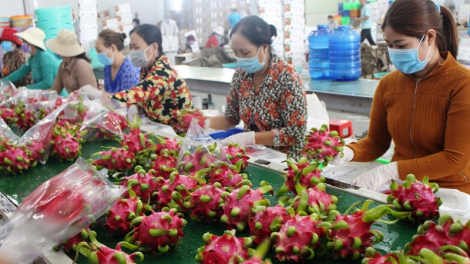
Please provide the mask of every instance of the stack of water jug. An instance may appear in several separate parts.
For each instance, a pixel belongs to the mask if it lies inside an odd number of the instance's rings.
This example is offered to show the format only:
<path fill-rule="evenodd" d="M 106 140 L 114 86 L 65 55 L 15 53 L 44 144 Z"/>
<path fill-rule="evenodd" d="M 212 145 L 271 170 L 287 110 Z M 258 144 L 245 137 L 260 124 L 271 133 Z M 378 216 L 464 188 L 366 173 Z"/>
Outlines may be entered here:
<path fill-rule="evenodd" d="M 350 26 L 340 26 L 334 31 L 330 30 L 327 25 L 318 25 L 318 29 L 312 32 L 309 37 L 309 72 L 312 79 L 330 79 L 334 81 L 354 81 L 359 79 L 361 75 L 360 40 L 360 36 L 356 31 L 351 30 Z"/>

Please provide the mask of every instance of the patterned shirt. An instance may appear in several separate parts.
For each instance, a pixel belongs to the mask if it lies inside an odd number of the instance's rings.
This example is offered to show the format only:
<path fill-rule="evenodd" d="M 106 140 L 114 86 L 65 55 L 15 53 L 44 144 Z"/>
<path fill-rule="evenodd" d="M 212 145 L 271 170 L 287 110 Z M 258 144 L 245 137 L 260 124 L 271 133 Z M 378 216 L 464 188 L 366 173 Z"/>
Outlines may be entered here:
<path fill-rule="evenodd" d="M 226 116 L 228 120 L 232 125 L 237 125 L 241 120 L 245 123 L 244 131 L 251 131 L 250 127 L 250 119 L 253 118 L 251 127 L 254 127 L 253 122 L 260 131 L 271 131 L 274 138 L 274 144 L 273 149 L 286 153 L 296 159 L 300 158 L 303 146 L 306 129 L 307 112 L 306 107 L 306 97 L 301 78 L 296 70 L 276 55 L 274 55 L 269 66 L 267 75 L 260 86 L 259 92 L 255 94 L 252 75 L 240 69 L 237 70 L 233 77 L 229 93 L 227 97 L 227 107 Z"/>
<path fill-rule="evenodd" d="M 4 66 L 7 73 L 10 74 L 21 68 L 22 65 L 25 64 L 26 60 L 25 52 L 18 48 L 16 48 L 11 51 L 4 54 L 3 61 Z M 27 75 L 15 82 L 13 82 L 16 87 L 18 87 L 27 86 L 32 84 L 32 78 L 31 73 L 27 74 Z"/>
<path fill-rule="evenodd" d="M 178 133 L 182 133 L 186 132 L 181 128 L 177 119 L 180 116 L 183 109 L 193 110 L 193 105 L 189 90 L 185 82 L 171 66 L 167 56 L 161 56 L 152 67 L 149 71 L 143 67 L 141 71 L 141 83 L 129 90 L 116 93 L 113 97 L 130 105 L 135 104 L 143 108 L 149 119 L 163 124 L 170 125 Z"/>
<path fill-rule="evenodd" d="M 104 67 L 104 87 L 105 91 L 111 94 L 114 94 L 122 91 L 127 90 L 137 85 L 140 81 L 140 68 L 133 65 L 129 57 L 126 57 L 119 69 L 113 81 L 112 79 L 111 68 L 110 64 Z"/>

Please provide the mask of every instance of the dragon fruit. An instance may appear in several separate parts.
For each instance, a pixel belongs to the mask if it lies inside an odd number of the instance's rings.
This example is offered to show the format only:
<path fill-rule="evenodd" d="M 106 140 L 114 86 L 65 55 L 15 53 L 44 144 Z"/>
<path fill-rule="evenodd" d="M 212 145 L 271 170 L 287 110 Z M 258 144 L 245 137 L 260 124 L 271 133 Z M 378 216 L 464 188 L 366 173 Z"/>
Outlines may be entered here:
<path fill-rule="evenodd" d="M 191 215 L 191 219 L 202 222 L 205 221 L 209 223 L 216 219 L 220 219 L 223 213 L 221 205 L 224 201 L 224 199 L 229 193 L 222 187 L 220 183 L 216 183 L 212 185 L 204 184 L 198 189 L 191 193 L 191 197 L 190 202 L 192 209 Z"/>
<path fill-rule="evenodd" d="M 387 202 L 396 206 L 397 210 L 411 212 L 408 219 L 413 222 L 422 223 L 437 216 L 439 207 L 442 203 L 442 200 L 434 195 L 440 187 L 435 183 L 429 183 L 429 179 L 426 175 L 422 182 L 417 181 L 414 175 L 411 174 L 407 176 L 406 181 L 402 185 L 398 185 L 393 179 L 390 188 L 390 192 L 387 198 Z"/>
<path fill-rule="evenodd" d="M 172 139 L 161 137 L 157 135 L 153 135 L 152 139 L 156 144 L 156 152 L 158 155 L 162 155 L 161 151 L 169 151 L 170 154 L 176 157 L 178 156 L 181 148 L 182 141 L 177 139 Z"/>
<path fill-rule="evenodd" d="M 88 110 L 86 106 L 84 105 L 82 96 L 81 98 L 80 96 L 79 101 L 80 102 L 75 103 L 71 103 L 67 106 L 66 106 L 64 110 L 59 113 L 56 119 L 56 125 L 63 126 L 67 123 L 69 124 L 76 125 L 81 125 L 84 121 L 86 117 L 88 114 Z"/>
<path fill-rule="evenodd" d="M 162 177 L 165 179 L 169 179 L 170 176 L 173 171 L 176 171 L 177 163 L 177 159 L 172 155 L 171 155 L 169 150 L 162 150 L 159 155 L 155 154 L 152 155 L 153 164 L 152 168 L 156 171 L 157 175 L 158 176 Z"/>
<path fill-rule="evenodd" d="M 133 220 L 130 225 L 131 227 L 139 223 L 141 224 L 132 231 L 126 235 L 125 240 L 130 243 L 129 248 L 134 249 L 139 249 L 143 251 L 149 251 L 154 254 L 163 254 L 180 243 L 184 235 L 182 228 L 186 224 L 186 220 L 184 220 L 182 214 L 177 213 L 176 209 L 163 208 L 162 212 L 152 212 L 152 215 L 138 217 Z"/>
<path fill-rule="evenodd" d="M 338 132 L 334 131 L 329 131 L 328 126 L 324 124 L 320 129 L 312 128 L 309 135 L 306 138 L 306 143 L 304 148 L 304 152 L 312 159 L 319 162 L 323 162 L 323 166 L 327 166 L 329 161 L 333 159 L 336 154 L 341 153 L 342 156 L 344 154 L 342 153 L 344 144 L 345 144 L 344 139 L 338 136 Z"/>
<path fill-rule="evenodd" d="M 42 141 L 33 139 L 33 140 L 27 142 L 25 145 L 21 146 L 20 147 L 25 150 L 29 151 L 31 154 L 30 156 L 31 160 L 36 161 L 43 159 L 43 158 L 45 154 L 45 150 L 46 146 L 45 145 Z"/>
<path fill-rule="evenodd" d="M 191 203 L 189 201 L 191 198 L 190 193 L 195 190 L 199 187 L 199 183 L 197 180 L 187 176 L 181 175 L 176 171 L 170 175 L 168 180 L 161 177 L 156 178 L 156 192 L 152 195 L 156 198 L 154 200 L 158 209 L 159 208 L 168 207 L 177 209 L 180 212 L 185 212 L 191 207 Z"/>
<path fill-rule="evenodd" d="M 142 209 L 143 209 L 143 205 L 142 201 L 138 199 L 133 191 L 129 189 L 130 198 L 122 198 L 106 213 L 107 217 L 107 221 L 104 226 L 108 229 L 110 233 L 118 232 L 124 235 L 129 232 L 129 226 L 132 220 L 134 220 L 136 217 L 143 216 Z"/>
<path fill-rule="evenodd" d="M 436 252 L 426 248 L 423 248 L 420 252 L 419 256 L 410 256 L 409 258 L 422 263 L 431 263 L 454 264 L 466 264 L 470 263 L 470 259 L 467 253 L 457 247 L 453 246 L 444 246 Z"/>
<path fill-rule="evenodd" d="M 215 235 L 209 233 L 203 234 L 203 239 L 205 246 L 199 248 L 196 258 L 201 264 L 220 263 L 229 263 L 238 264 L 248 259 L 252 249 L 250 249 L 253 239 L 252 237 L 242 238 L 238 238 L 235 236 L 236 230 L 232 230 L 230 231 L 226 231 L 223 235 L 219 237 Z"/>
<path fill-rule="evenodd" d="M 96 167 L 99 171 L 104 168 L 108 169 L 108 174 L 113 174 L 116 172 L 124 172 L 127 170 L 132 168 L 135 164 L 135 157 L 133 153 L 129 151 L 127 146 L 120 148 L 112 148 L 109 150 L 96 153 L 90 156 L 93 157 L 100 156 L 100 158 L 93 161 L 92 165 Z"/>
<path fill-rule="evenodd" d="M 268 192 L 272 192 L 273 188 L 269 183 L 263 181 L 260 185 L 261 187 L 256 190 L 251 189 L 250 187 L 246 185 L 234 190 L 231 194 L 226 196 L 224 200 L 224 204 L 222 206 L 224 213 L 221 217 L 221 221 L 227 224 L 228 228 L 236 228 L 242 232 L 248 222 L 251 213 L 252 208 L 256 206 L 269 206 L 269 200 L 268 200 L 262 196 Z"/>
<path fill-rule="evenodd" d="M 295 187 L 297 183 L 300 183 L 303 187 L 308 188 L 306 189 L 315 187 L 319 183 L 325 183 L 325 178 L 321 174 L 322 171 L 318 163 L 314 163 L 310 164 L 306 158 L 301 158 L 297 164 L 290 156 L 286 161 L 288 166 L 288 171 L 286 175 L 286 180 L 284 185 L 280 189 L 277 194 L 278 197 L 285 194 L 287 191 L 294 192 L 296 191 Z"/>
<path fill-rule="evenodd" d="M 142 134 L 140 128 L 141 122 L 141 118 L 136 115 L 133 119 L 132 123 L 130 125 L 129 123 L 130 130 L 130 134 L 128 135 L 124 134 L 121 143 L 122 146 L 127 146 L 130 152 L 138 154 L 137 153 L 139 152 L 150 147 L 153 143 L 148 139 L 148 135 L 146 134 Z"/>
<path fill-rule="evenodd" d="M 220 183 L 223 187 L 232 188 L 236 188 L 244 184 L 251 187 L 251 183 L 248 179 L 248 175 L 244 174 L 240 174 L 238 168 L 233 165 L 230 166 L 226 163 L 219 163 L 219 164 L 211 166 L 210 171 L 207 171 L 206 175 L 208 183 L 213 184 L 217 182 Z"/>
<path fill-rule="evenodd" d="M 266 239 L 270 239 L 271 234 L 280 230 L 281 227 L 285 222 L 293 217 L 290 213 L 287 212 L 287 209 L 281 206 L 269 207 L 260 206 L 253 208 L 254 215 L 249 219 L 250 234 L 257 238 L 253 241 L 259 244 Z"/>
<path fill-rule="evenodd" d="M 34 113 L 26 108 L 24 104 L 25 103 L 19 103 L 14 109 L 16 117 L 15 121 L 16 121 L 15 125 L 21 130 L 25 131 L 29 129 L 35 125 L 38 121 L 38 120 Z"/>
<path fill-rule="evenodd" d="M 70 130 L 71 126 L 66 129 L 62 127 L 55 126 L 53 134 L 53 138 L 51 141 L 51 155 L 57 157 L 61 161 L 67 161 L 72 162 L 81 155 L 82 144 L 83 142 L 80 135 L 77 133 L 75 128 L 71 129 Z"/>
<path fill-rule="evenodd" d="M 466 252 L 470 254 L 470 220 L 464 225 L 458 221 L 454 221 L 449 215 L 441 215 L 437 224 L 433 221 L 429 220 L 419 226 L 417 235 L 413 237 L 413 240 L 405 246 L 405 250 L 411 255 L 418 255 L 422 248 L 426 248 L 432 251 L 436 251 L 440 248 L 446 245 L 450 245 L 459 247 Z"/>
<path fill-rule="evenodd" d="M 0 170 L 2 170 L 8 174 L 16 174 L 20 173 L 20 174 L 24 172 L 30 168 L 36 166 L 37 162 L 30 159 L 31 153 L 28 151 L 18 147 L 12 147 L 4 151 L 0 152 Z"/>
<path fill-rule="evenodd" d="M 297 199 L 295 203 L 296 210 L 301 202 L 306 203 L 306 211 L 311 214 L 315 213 L 319 215 L 329 211 L 336 210 L 336 203 L 338 202 L 338 198 L 336 196 L 330 195 L 326 192 L 326 187 L 324 183 L 318 183 L 315 187 L 308 189 L 308 190 L 299 184 L 296 185 L 297 192 L 300 196 L 300 199 Z"/>
<path fill-rule="evenodd" d="M 362 260 L 361 264 L 390 264 L 399 263 L 399 259 L 401 256 L 402 260 L 404 256 L 403 252 L 398 252 L 400 253 L 394 252 L 389 253 L 385 255 L 383 255 L 379 254 L 373 247 L 368 247 L 370 248 L 367 248 L 364 255 L 364 259 Z"/>
<path fill-rule="evenodd" d="M 205 124 L 205 121 L 206 117 L 204 117 L 201 111 L 196 109 L 195 110 L 191 110 L 183 109 L 177 119 L 179 123 L 178 127 L 179 133 L 186 133 L 190 126 L 193 119 L 197 122 L 200 127 L 204 128 Z"/>
<path fill-rule="evenodd" d="M 78 257 L 80 253 L 84 255 L 89 259 L 90 263 L 97 264 L 132 264 L 137 263 L 143 261 L 144 257 L 141 252 L 136 252 L 130 255 L 121 250 L 121 246 L 125 246 L 124 243 L 119 243 L 116 247 L 116 249 L 112 249 L 102 244 L 96 240 L 95 236 L 92 231 L 88 229 L 87 231 L 90 239 L 91 243 L 83 242 L 79 243 L 76 248 L 76 255 L 75 259 L 73 263 L 77 263 Z"/>
<path fill-rule="evenodd" d="M 135 166 L 135 174 L 127 177 L 123 177 L 123 182 L 120 184 L 128 188 L 130 187 L 134 193 L 144 201 L 150 201 L 151 198 L 156 189 L 157 184 L 156 183 L 156 176 L 155 178 L 156 173 L 154 170 L 150 170 L 148 173 L 140 166 Z M 129 193 L 125 193 L 124 197 L 129 197 Z"/>
<path fill-rule="evenodd" d="M 119 126 L 120 130 L 120 131 L 124 131 L 128 126 L 128 124 L 127 119 L 123 116 L 113 111 L 109 111 L 106 116 L 106 120 L 115 120 Z"/>
<path fill-rule="evenodd" d="M 256 250 L 252 255 L 250 259 L 243 262 L 240 264 L 272 264 L 272 262 L 268 259 L 264 261 L 263 260 L 268 251 L 271 244 L 271 241 L 268 239 L 265 240 L 259 244 Z M 233 263 L 228 263 L 230 264 L 234 263 L 232 262 Z"/>
<path fill-rule="evenodd" d="M 248 165 L 248 161 L 249 157 L 246 154 L 245 148 L 241 148 L 237 145 L 239 144 L 234 144 L 230 143 L 230 144 L 224 147 L 218 148 L 215 149 L 212 153 L 213 156 L 218 159 L 233 165 L 237 166 L 239 171 L 243 171 Z"/>
<path fill-rule="evenodd" d="M 9 108 L 0 108 L 0 117 L 4 120 L 6 124 L 11 125 L 16 123 L 17 121 L 17 117 L 15 111 Z"/>
<path fill-rule="evenodd" d="M 211 164 L 215 161 L 215 158 L 206 150 L 200 146 L 199 146 L 195 153 L 191 155 L 191 152 L 187 151 L 183 154 L 182 160 L 178 165 L 178 169 L 179 167 L 181 172 L 182 171 L 189 174 L 198 172 L 199 171 L 203 169 L 209 168 Z"/>
<path fill-rule="evenodd" d="M 348 259 L 357 260 L 365 251 L 370 246 L 383 240 L 383 234 L 379 231 L 370 229 L 374 222 L 393 223 L 397 222 L 399 219 L 406 218 L 409 213 L 405 212 L 395 212 L 390 205 L 382 205 L 369 210 L 368 209 L 373 201 L 371 200 L 367 200 L 360 209 L 355 210 L 351 215 L 347 215 L 349 211 L 360 203 L 353 204 L 342 216 L 337 210 L 330 211 L 329 217 L 336 222 L 328 229 L 327 237 L 329 241 L 327 244 L 327 248 L 335 251 L 335 258 Z M 381 219 L 385 214 L 390 214 L 397 218 L 397 220 L 391 222 L 387 222 Z"/>
<path fill-rule="evenodd" d="M 54 250 L 58 251 L 61 247 L 67 254 L 69 254 L 76 251 L 77 245 L 82 242 L 86 242 L 89 238 L 88 232 L 87 229 L 83 229 L 81 232 L 74 236 L 66 240 L 61 242 L 58 246 L 54 247 Z M 93 232 L 96 237 L 96 232 L 92 231 L 90 232 Z"/>
<path fill-rule="evenodd" d="M 284 223 L 279 231 L 271 234 L 271 238 L 275 241 L 275 246 L 276 257 L 281 261 L 293 261 L 297 262 L 300 260 L 312 259 L 315 255 L 315 250 L 323 245 L 318 240 L 325 235 L 325 228 L 319 225 L 321 222 L 314 214 L 310 216 L 304 216 L 298 215 L 289 219 Z"/>
<path fill-rule="evenodd" d="M 8 138 L 1 136 L 0 137 L 0 152 L 3 151 L 5 151 L 14 148 L 14 145 L 12 141 Z"/>

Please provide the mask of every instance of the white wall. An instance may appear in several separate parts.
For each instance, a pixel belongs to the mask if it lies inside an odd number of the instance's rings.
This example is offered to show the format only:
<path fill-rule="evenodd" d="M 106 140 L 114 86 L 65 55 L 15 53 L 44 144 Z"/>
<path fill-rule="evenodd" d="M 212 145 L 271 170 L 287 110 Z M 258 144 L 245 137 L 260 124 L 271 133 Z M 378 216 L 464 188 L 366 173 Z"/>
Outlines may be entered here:
<path fill-rule="evenodd" d="M 24 13 L 23 1 L 21 0 L 0 0 L 0 16 L 6 16 L 23 15 Z"/>
<path fill-rule="evenodd" d="M 327 20 L 328 15 L 332 15 L 337 14 L 338 10 L 338 3 L 345 2 L 345 0 L 305 0 L 306 4 L 306 25 L 309 27 L 315 27 L 319 24 L 328 24 L 328 18 Z"/>

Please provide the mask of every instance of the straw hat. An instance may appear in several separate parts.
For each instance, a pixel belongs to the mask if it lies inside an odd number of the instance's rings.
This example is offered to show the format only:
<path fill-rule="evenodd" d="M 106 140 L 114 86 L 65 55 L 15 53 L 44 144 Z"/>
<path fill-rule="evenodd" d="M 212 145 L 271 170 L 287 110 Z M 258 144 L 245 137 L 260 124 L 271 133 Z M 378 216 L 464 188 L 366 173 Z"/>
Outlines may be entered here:
<path fill-rule="evenodd" d="M 45 51 L 46 49 L 45 44 L 44 46 L 44 41 L 46 37 L 45 33 L 40 29 L 38 28 L 30 28 L 22 32 L 14 34 L 14 35 L 39 48 Z"/>
<path fill-rule="evenodd" d="M 224 35 L 224 28 L 222 26 L 218 26 L 214 28 L 213 31 L 215 33 L 222 36 Z"/>
<path fill-rule="evenodd" d="M 9 27 L 5 27 L 0 37 L 0 41 L 10 41 L 17 44 L 17 45 L 21 45 L 23 43 L 13 34 L 17 33 L 17 30 L 13 28 Z"/>
<path fill-rule="evenodd" d="M 55 38 L 50 40 L 46 41 L 46 45 L 50 50 L 59 55 L 65 57 L 73 57 L 81 54 L 86 51 L 78 44 L 77 39 L 77 35 L 73 32 L 69 30 L 63 29 L 59 31 L 59 32 Z"/>

